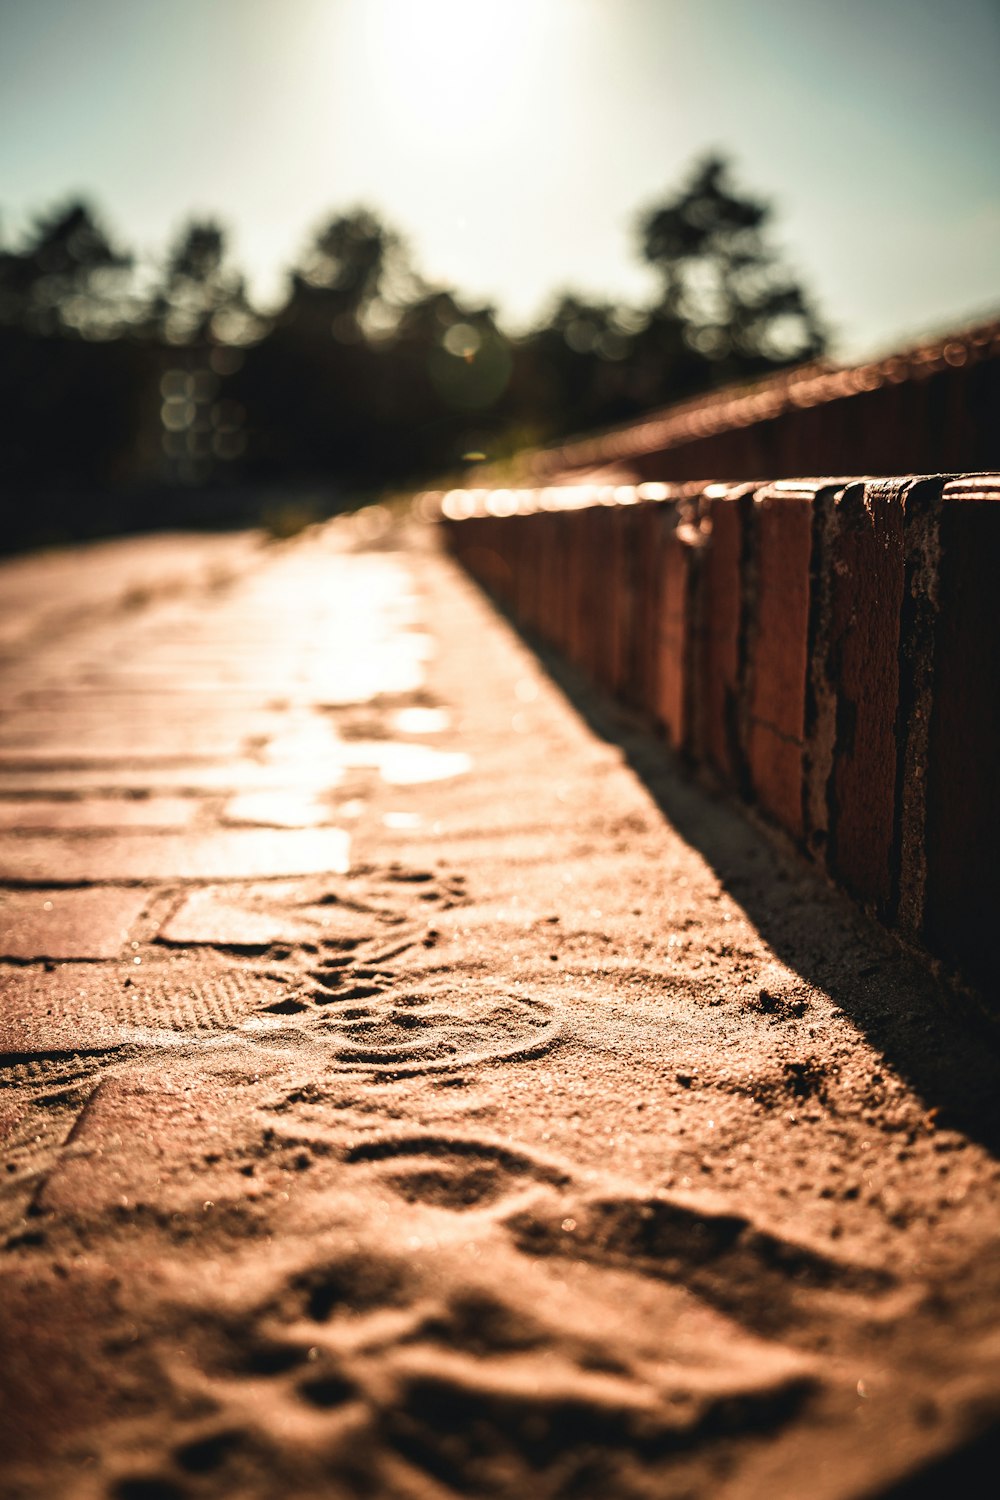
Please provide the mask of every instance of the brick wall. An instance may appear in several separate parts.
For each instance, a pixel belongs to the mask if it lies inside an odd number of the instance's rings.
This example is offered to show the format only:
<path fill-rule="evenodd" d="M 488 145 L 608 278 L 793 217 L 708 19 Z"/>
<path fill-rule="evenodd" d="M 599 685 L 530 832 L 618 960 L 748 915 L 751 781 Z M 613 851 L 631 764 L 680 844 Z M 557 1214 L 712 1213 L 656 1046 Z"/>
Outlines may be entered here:
<path fill-rule="evenodd" d="M 609 431 L 538 452 L 530 459 L 531 482 L 542 484 L 584 479 L 590 471 L 609 470 L 634 483 L 649 480 L 679 482 L 707 474 L 724 474 L 733 480 L 781 479 L 807 473 L 836 473 L 848 453 L 853 473 L 884 474 L 996 469 L 1000 464 L 1000 322 L 991 322 L 852 367 L 821 365 L 798 368 L 695 398 Z"/>
<path fill-rule="evenodd" d="M 1000 584 L 1000 474 L 962 477 L 835 478 L 734 485 L 559 486 L 546 489 L 457 491 L 424 497 L 424 510 L 439 510 L 446 547 L 521 623 L 659 729 L 675 751 L 751 804 L 871 914 L 973 988 L 999 1016 L 1000 980 L 992 947 L 992 922 L 1000 908 L 1000 610 L 992 591 Z"/>

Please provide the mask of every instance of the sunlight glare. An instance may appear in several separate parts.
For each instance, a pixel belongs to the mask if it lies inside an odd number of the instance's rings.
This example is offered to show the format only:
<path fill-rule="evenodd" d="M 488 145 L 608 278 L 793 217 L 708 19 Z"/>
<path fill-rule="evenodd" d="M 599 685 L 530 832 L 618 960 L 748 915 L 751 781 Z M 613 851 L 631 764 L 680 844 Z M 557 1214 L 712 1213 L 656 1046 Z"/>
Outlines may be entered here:
<path fill-rule="evenodd" d="M 363 10 L 364 45 L 383 105 L 394 115 L 397 128 L 429 150 L 462 154 L 504 143 L 527 72 L 533 72 L 549 24 L 547 7 L 524 6 L 505 0 L 368 0 Z"/>

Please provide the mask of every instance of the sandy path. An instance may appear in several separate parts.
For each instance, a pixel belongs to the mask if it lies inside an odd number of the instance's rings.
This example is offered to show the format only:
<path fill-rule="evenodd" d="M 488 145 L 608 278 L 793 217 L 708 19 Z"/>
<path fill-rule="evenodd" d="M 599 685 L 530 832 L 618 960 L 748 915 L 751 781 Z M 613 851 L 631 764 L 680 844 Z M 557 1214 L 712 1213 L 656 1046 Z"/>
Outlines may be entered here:
<path fill-rule="evenodd" d="M 779 858 L 741 818 L 665 769 L 660 751 L 566 681 L 572 702 L 478 594 L 416 534 L 364 551 L 348 525 L 282 548 L 218 550 L 194 540 L 157 570 L 157 539 L 129 545 L 143 588 L 102 609 L 86 577 L 59 612 L 40 608 L 22 562 L 17 583 L 35 613 L 30 631 L 10 611 L 0 674 L 1 1129 L 7 1154 L 0 1201 L 0 1494 L 160 1500 L 207 1496 L 829 1497 L 972 1493 L 972 1465 L 1000 1450 L 997 1055 L 950 1014 L 936 988 L 800 867 Z M 113 572 L 113 555 L 95 548 L 78 565 Z"/>

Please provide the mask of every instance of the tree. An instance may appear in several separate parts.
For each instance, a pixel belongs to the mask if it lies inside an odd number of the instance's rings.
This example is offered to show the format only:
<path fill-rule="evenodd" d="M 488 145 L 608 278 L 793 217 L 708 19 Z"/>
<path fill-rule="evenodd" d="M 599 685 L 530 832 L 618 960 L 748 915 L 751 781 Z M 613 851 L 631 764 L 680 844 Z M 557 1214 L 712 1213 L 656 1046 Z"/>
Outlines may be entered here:
<path fill-rule="evenodd" d="M 155 335 L 172 345 L 249 344 L 259 338 L 264 327 L 248 301 L 243 276 L 228 266 L 225 231 L 215 220 L 193 220 L 180 232 L 168 254 L 163 281 L 154 294 L 149 308 L 149 320 Z"/>
<path fill-rule="evenodd" d="M 660 323 L 660 333 L 674 325 L 687 347 L 714 367 L 714 383 L 817 357 L 825 347 L 824 332 L 804 290 L 798 285 L 768 241 L 767 228 L 773 212 L 769 203 L 736 193 L 726 158 L 713 155 L 700 162 L 683 191 L 642 215 L 639 228 L 642 256 L 662 277 L 662 294 L 652 320 Z"/>
<path fill-rule="evenodd" d="M 290 273 L 288 298 L 267 334 L 250 354 L 232 389 L 249 413 L 252 461 L 264 478 L 326 476 L 334 482 L 354 482 L 377 462 L 379 448 L 375 343 L 395 325 L 396 311 L 385 298 L 395 276 L 405 273 L 405 256 L 398 237 L 370 211 L 359 209 L 332 217 L 315 233 Z"/>
<path fill-rule="evenodd" d="M 290 311 L 324 323 L 323 336 L 331 332 L 340 344 L 356 343 L 369 336 L 377 340 L 392 333 L 401 305 L 416 296 L 421 286 L 411 269 L 404 241 L 369 209 L 359 208 L 332 218 L 315 235 L 298 266 L 293 269 Z"/>
<path fill-rule="evenodd" d="M 0 325 L 22 328 L 33 334 L 107 338 L 119 335 L 129 315 L 127 278 L 132 266 L 132 257 L 112 245 L 89 205 L 84 200 L 75 200 L 38 219 L 20 248 L 0 250 Z"/>
<path fill-rule="evenodd" d="M 559 295 L 546 322 L 521 342 L 521 362 L 530 372 L 530 380 L 522 376 L 525 394 L 548 434 L 561 436 L 621 419 L 635 411 L 630 392 L 635 336 L 645 324 L 644 316 L 606 302 L 597 302 L 569 291 Z"/>

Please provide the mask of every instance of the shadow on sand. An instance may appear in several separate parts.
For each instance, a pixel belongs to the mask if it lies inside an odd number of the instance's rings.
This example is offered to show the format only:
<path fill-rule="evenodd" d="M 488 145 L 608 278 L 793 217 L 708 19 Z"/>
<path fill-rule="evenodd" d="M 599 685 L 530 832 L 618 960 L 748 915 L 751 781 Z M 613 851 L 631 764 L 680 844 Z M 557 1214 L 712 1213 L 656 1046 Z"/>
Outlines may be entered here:
<path fill-rule="evenodd" d="M 1000 1035 L 970 1002 L 943 983 L 855 907 L 795 851 L 771 840 L 735 800 L 702 784 L 653 733 L 540 642 L 527 636 L 507 612 L 501 610 L 511 627 L 525 639 L 578 714 L 598 737 L 617 747 L 676 831 L 702 856 L 778 958 L 810 985 L 822 989 L 882 1054 L 888 1067 L 906 1081 L 926 1104 L 938 1127 L 954 1128 L 1000 1156 Z"/>

